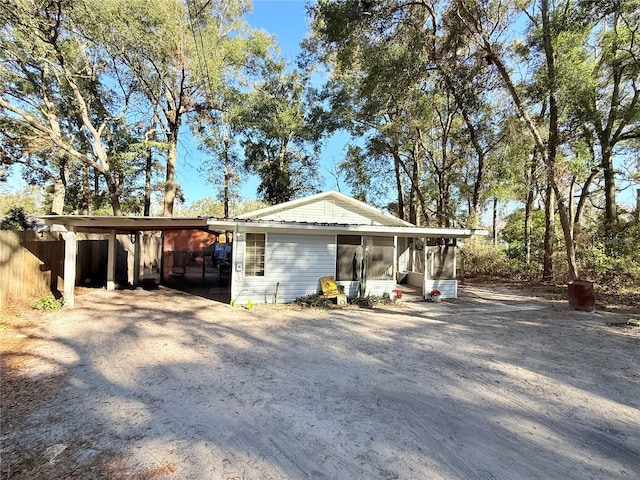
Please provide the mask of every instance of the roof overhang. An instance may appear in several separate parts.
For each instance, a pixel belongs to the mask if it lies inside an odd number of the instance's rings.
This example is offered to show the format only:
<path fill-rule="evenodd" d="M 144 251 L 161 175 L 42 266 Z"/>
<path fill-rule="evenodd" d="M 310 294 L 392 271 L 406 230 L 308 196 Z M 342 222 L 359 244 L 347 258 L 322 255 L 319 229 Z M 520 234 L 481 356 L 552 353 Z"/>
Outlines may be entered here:
<path fill-rule="evenodd" d="M 52 231 L 59 231 L 72 230 L 80 232 L 92 232 L 92 233 L 113 231 L 120 232 L 151 231 L 184 230 L 194 229 L 209 230 L 206 217 L 151 217 L 129 216 L 100 216 L 78 215 L 48 215 L 38 217 L 48 225 Z"/>
<path fill-rule="evenodd" d="M 329 234 L 385 236 L 443 238 L 467 238 L 477 235 L 488 235 L 487 230 L 472 229 L 432 228 L 413 226 L 393 226 L 313 223 L 305 222 L 288 222 L 261 220 L 221 219 L 202 217 L 160 217 L 114 216 L 58 215 L 50 215 L 38 217 L 48 225 L 52 231 L 66 231 L 71 230 L 79 232 L 102 233 L 113 231 L 125 233 L 140 231 L 201 230 L 216 232 L 228 231 L 265 233 L 270 232 L 304 234 Z"/>
<path fill-rule="evenodd" d="M 476 235 L 487 236 L 488 230 L 473 229 L 431 228 L 412 226 L 390 226 L 368 225 L 336 224 L 324 224 L 297 222 L 287 222 L 251 220 L 221 220 L 209 218 L 208 223 L 210 228 L 214 230 L 224 230 L 240 232 L 265 232 L 312 234 L 316 233 L 331 234 L 351 234 L 381 236 L 416 237 L 443 238 L 469 238 Z"/>

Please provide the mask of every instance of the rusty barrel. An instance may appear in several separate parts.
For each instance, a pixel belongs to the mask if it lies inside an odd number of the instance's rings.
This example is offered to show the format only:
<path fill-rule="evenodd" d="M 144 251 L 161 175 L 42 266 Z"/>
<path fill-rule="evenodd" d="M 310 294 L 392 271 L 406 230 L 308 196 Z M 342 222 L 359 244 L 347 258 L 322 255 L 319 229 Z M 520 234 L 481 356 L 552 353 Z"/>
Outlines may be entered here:
<path fill-rule="evenodd" d="M 574 280 L 568 283 L 568 298 L 570 307 L 574 310 L 591 312 L 595 310 L 595 301 L 593 283 L 585 280 Z"/>

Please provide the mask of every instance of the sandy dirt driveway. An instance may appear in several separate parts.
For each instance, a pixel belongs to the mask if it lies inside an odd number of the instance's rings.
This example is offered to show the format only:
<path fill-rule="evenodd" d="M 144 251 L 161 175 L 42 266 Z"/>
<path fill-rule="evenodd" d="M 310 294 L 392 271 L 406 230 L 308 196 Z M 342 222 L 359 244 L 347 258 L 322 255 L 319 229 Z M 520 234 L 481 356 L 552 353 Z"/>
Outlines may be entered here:
<path fill-rule="evenodd" d="M 253 309 L 234 308 L 172 290 L 97 291 L 77 297 L 77 308 L 44 315 L 17 331 L 5 328 L 4 356 L 8 366 L 20 361 L 20 371 L 9 370 L 32 385 L 31 392 L 5 398 L 1 441 L 2 479 L 45 478 L 291 479 L 640 479 L 640 335 L 636 329 L 609 326 L 639 317 L 638 312 L 610 309 L 588 313 L 568 311 L 568 304 L 505 288 L 464 287 L 459 300 L 440 303 L 408 303 L 373 309 L 304 310 L 291 307 L 259 306 Z M 19 352 L 16 337 L 29 343 Z"/>

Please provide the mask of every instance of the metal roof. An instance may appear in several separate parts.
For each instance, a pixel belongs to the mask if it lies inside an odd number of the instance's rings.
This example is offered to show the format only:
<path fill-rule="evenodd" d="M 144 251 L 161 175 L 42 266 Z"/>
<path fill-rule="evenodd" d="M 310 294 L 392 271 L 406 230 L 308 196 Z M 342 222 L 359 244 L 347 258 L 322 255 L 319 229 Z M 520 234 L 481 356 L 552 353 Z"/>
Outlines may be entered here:
<path fill-rule="evenodd" d="M 161 231 L 198 229 L 219 232 L 223 231 L 254 232 L 270 232 L 309 234 L 317 233 L 332 234 L 391 235 L 405 237 L 465 238 L 477 235 L 488 235 L 487 230 L 473 229 L 435 228 L 412 226 L 397 226 L 363 225 L 332 223 L 278 221 L 280 220 L 223 219 L 212 217 L 162 217 L 116 216 L 58 215 L 39 216 L 53 230 L 70 230 L 92 232 L 107 232 L 113 230 L 120 232 L 129 232 L 151 230 Z"/>
<path fill-rule="evenodd" d="M 208 222 L 211 229 L 230 230 L 241 232 L 262 232 L 301 233 L 307 234 L 320 233 L 375 235 L 381 236 L 386 235 L 391 235 L 403 237 L 461 238 L 468 238 L 475 235 L 488 235 L 487 230 L 475 229 L 434 228 L 413 226 L 398 226 L 364 225 L 329 223 L 297 222 L 271 220 L 252 220 L 236 219 L 230 220 L 209 218 Z"/>
<path fill-rule="evenodd" d="M 106 231 L 113 230 L 126 232 L 150 230 L 156 231 L 196 229 L 208 230 L 207 217 L 153 217 L 131 216 L 101 216 L 79 215 L 48 215 L 38 217 L 51 227 L 55 225 L 63 226 L 63 229 L 71 227 L 77 231 Z"/>

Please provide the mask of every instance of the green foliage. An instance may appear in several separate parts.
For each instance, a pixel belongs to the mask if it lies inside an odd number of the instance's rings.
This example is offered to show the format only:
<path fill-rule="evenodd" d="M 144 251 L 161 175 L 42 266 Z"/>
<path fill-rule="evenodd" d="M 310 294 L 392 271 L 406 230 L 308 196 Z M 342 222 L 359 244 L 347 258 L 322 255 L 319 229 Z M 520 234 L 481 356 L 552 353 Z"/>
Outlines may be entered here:
<path fill-rule="evenodd" d="M 296 298 L 293 303 L 299 306 L 307 308 L 329 308 L 334 304 L 334 300 L 325 298 L 324 296 L 316 294 L 312 294 L 302 297 Z M 386 296 L 368 295 L 354 297 L 349 299 L 349 303 L 364 308 L 370 309 L 377 305 L 388 303 L 390 299 L 388 292 Z"/>
<path fill-rule="evenodd" d="M 102 204 L 91 199 L 97 196 L 111 204 L 113 214 L 142 213 L 141 190 L 146 200 L 159 185 L 154 176 L 166 165 L 164 212 L 171 215 L 177 187 L 174 169 L 181 126 L 198 112 L 214 116 L 224 106 L 214 105 L 222 89 L 229 84 L 246 80 L 245 76 L 269 50 L 272 40 L 266 33 L 250 28 L 244 17 L 252 8 L 249 0 L 234 0 L 199 3 L 157 0 L 102 0 L 32 2 L 9 0 L 0 6 L 0 177 L 4 177 L 7 167 L 19 162 L 27 165 L 25 180 L 42 185 L 60 185 L 68 190 L 64 207 L 56 204 L 56 212 L 95 212 Z M 60 189 L 55 197 L 61 204 L 65 193 Z M 153 178 L 151 188 L 145 182 L 145 172 Z"/>
<path fill-rule="evenodd" d="M 366 295 L 362 296 L 357 296 L 351 299 L 350 300 L 353 305 L 357 305 L 358 307 L 363 308 L 371 309 L 378 305 L 384 304 L 386 300 L 382 297 L 377 295 Z"/>
<path fill-rule="evenodd" d="M 224 209 L 222 201 L 210 196 L 195 201 L 190 204 L 178 209 L 179 215 L 192 217 L 201 216 L 209 216 L 222 218 L 224 214 Z M 238 199 L 230 202 L 230 217 L 233 218 L 238 215 L 267 207 L 268 203 L 257 200 L 248 200 Z"/>
<path fill-rule="evenodd" d="M 637 286 L 640 285 L 640 250 L 638 243 L 640 236 L 640 221 L 622 221 L 615 225 L 605 228 L 603 224 L 596 225 L 584 235 L 585 245 L 580 253 L 579 258 L 584 277 L 593 281 L 603 288 L 613 291 L 626 291 L 635 289 L 636 293 L 640 293 Z"/>
<path fill-rule="evenodd" d="M 301 307 L 308 308 L 328 308 L 328 300 L 324 297 L 317 294 L 311 294 L 306 296 L 296 298 L 293 303 Z"/>
<path fill-rule="evenodd" d="M 29 188 L 15 192 L 8 191 L 8 189 L 0 188 L 0 217 L 5 217 L 11 208 L 21 208 L 27 214 L 39 214 L 44 212 L 38 206 L 36 201 L 38 197 L 38 189 L 33 187 L 27 187 Z"/>
<path fill-rule="evenodd" d="M 513 212 L 507 216 L 505 225 L 500 234 L 503 241 L 508 243 L 508 248 L 507 253 L 508 257 L 516 260 L 525 261 L 526 254 L 524 242 L 525 209 L 521 208 Z M 532 229 L 530 238 L 531 246 L 531 255 L 533 259 L 541 258 L 543 246 L 545 229 L 545 219 L 543 210 L 537 209 L 532 211 L 532 217 L 531 221 Z M 559 243 L 559 237 L 556 242 Z"/>
<path fill-rule="evenodd" d="M 46 295 L 42 297 L 35 303 L 34 308 L 41 311 L 55 311 L 59 310 L 63 307 L 64 303 L 64 299 L 62 297 L 57 299 L 52 295 Z"/>
<path fill-rule="evenodd" d="M 304 74 L 295 70 L 287 70 L 287 65 L 282 61 L 267 62 L 264 73 L 264 81 L 260 83 L 254 91 L 247 94 L 244 99 L 244 109 L 238 116 L 237 121 L 242 128 L 245 168 L 259 176 L 261 180 L 258 191 L 261 198 L 272 204 L 285 202 L 315 191 L 318 185 L 317 147 L 323 130 L 311 122 L 309 78 Z"/>
<path fill-rule="evenodd" d="M 640 294 L 640 250 L 637 245 L 640 234 L 640 222 L 634 221 L 620 221 L 615 227 L 605 228 L 602 222 L 593 225 L 579 234 L 580 245 L 578 259 L 581 278 L 594 282 L 600 291 L 622 295 L 629 293 Z M 510 247 L 509 252 L 500 246 L 496 247 L 484 238 L 473 238 L 465 241 L 458 253 L 458 264 L 465 277 L 488 277 L 499 281 L 539 283 L 542 272 L 541 261 L 535 260 L 541 256 L 541 245 L 532 252 L 532 263 L 526 264 L 523 253 Z M 565 254 L 558 241 L 558 248 L 554 255 L 554 264 L 561 264 Z M 554 271 L 554 282 L 563 283 L 568 280 L 562 270 Z M 512 240 L 510 232 L 507 236 Z"/>
<path fill-rule="evenodd" d="M 465 276 L 499 276 L 503 274 L 508 263 L 508 259 L 504 248 L 500 247 L 496 247 L 487 239 L 478 237 L 474 237 L 465 241 L 458 253 L 458 263 Z"/>
<path fill-rule="evenodd" d="M 35 220 L 29 219 L 25 211 L 22 207 L 11 207 L 7 212 L 4 218 L 0 223 L 0 230 L 19 230 L 21 231 L 33 229 L 36 223 Z"/>

